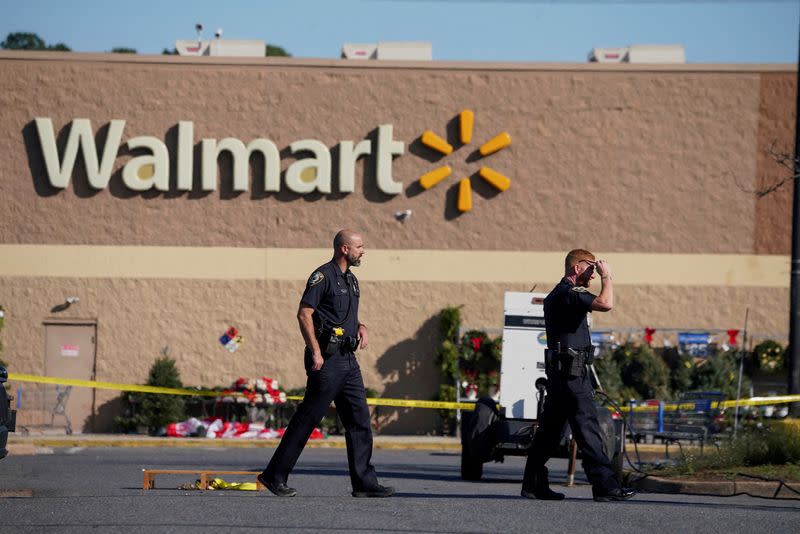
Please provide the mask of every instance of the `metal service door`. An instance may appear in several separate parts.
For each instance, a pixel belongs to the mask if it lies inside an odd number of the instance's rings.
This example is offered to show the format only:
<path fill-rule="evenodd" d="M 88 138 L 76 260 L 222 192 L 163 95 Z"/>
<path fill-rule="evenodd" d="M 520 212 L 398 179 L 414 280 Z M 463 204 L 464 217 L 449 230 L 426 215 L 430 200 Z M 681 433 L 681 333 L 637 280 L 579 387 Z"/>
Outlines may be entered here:
<path fill-rule="evenodd" d="M 546 294 L 540 293 L 505 292 L 505 313 L 503 335 L 500 390 L 500 404 L 506 411 L 506 417 L 533 420 L 537 419 L 538 408 L 537 391 L 535 385 L 537 379 L 545 377 L 544 362 L 544 350 L 546 346 L 546 340 L 543 307 L 542 301 Z"/>
<path fill-rule="evenodd" d="M 86 323 L 77 324 L 45 323 L 46 347 L 45 371 L 48 376 L 93 380 L 95 373 L 95 360 L 96 324 Z M 73 433 L 93 432 L 95 398 L 93 389 L 73 386 L 66 401 L 65 411 L 71 422 Z"/>

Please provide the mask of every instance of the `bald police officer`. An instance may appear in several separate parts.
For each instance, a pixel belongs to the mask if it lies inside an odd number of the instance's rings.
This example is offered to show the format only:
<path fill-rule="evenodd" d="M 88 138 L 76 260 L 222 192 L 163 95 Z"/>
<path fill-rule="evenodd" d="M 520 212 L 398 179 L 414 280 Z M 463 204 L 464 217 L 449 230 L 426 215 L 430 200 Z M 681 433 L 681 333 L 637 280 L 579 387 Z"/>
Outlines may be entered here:
<path fill-rule="evenodd" d="M 283 497 L 293 497 L 297 493 L 295 489 L 287 486 L 287 480 L 311 433 L 321 420 L 333 400 L 344 427 L 353 497 L 388 497 L 394 494 L 394 489 L 379 484 L 371 459 L 373 445 L 369 414 L 361 371 L 354 352 L 358 348 L 367 348 L 368 336 L 366 326 L 358 322 L 358 308 L 360 293 L 358 282 L 350 267 L 359 266 L 364 252 L 363 238 L 360 234 L 351 230 L 340 230 L 333 241 L 334 255 L 331 261 L 321 266 L 311 274 L 300 302 L 298 313 L 299 326 L 306 345 L 304 357 L 307 380 L 305 396 L 291 420 L 270 462 L 258 478 L 273 494 Z"/>
<path fill-rule="evenodd" d="M 619 501 L 628 499 L 635 495 L 635 490 L 621 487 L 615 476 L 610 460 L 603 450 L 603 443 L 594 400 L 594 392 L 588 367 L 592 363 L 593 351 L 587 319 L 587 311 L 607 312 L 613 308 L 613 286 L 610 266 L 603 260 L 597 260 L 590 251 L 575 248 L 565 256 L 565 276 L 544 300 L 545 323 L 548 349 L 546 354 L 547 396 L 537 431 L 528 453 L 521 493 L 523 497 L 547 500 L 562 500 L 565 496 L 549 489 L 548 472 L 545 465 L 558 445 L 565 422 L 569 422 L 574 437 L 582 453 L 584 470 L 591 484 L 595 501 Z M 601 292 L 597 297 L 587 290 L 595 276 L 595 272 L 601 276 Z"/>

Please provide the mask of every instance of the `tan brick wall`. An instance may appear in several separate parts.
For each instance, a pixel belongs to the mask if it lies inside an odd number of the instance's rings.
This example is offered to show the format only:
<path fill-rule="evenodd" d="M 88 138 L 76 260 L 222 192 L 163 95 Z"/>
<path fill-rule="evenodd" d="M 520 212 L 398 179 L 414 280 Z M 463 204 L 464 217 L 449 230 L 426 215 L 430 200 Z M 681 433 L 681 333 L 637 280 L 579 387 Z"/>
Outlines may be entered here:
<path fill-rule="evenodd" d="M 41 322 L 47 318 L 72 319 L 93 319 L 97 321 L 97 381 L 143 383 L 153 362 L 168 345 L 186 385 L 199 386 L 229 385 L 238 377 L 272 376 L 289 389 L 305 385 L 301 338 L 294 318 L 303 282 L 134 280 L 7 278 L 0 288 L 0 301 L 7 307 L 3 357 L 17 372 L 44 374 L 44 330 Z M 445 306 L 463 304 L 464 327 L 501 328 L 504 291 L 527 291 L 530 287 L 517 284 L 456 284 L 393 282 L 362 282 L 361 320 L 369 325 L 371 340 L 368 349 L 358 354 L 366 385 L 391 398 L 434 399 L 440 380 L 435 362 L 435 350 L 439 342 L 437 313 Z M 658 326 L 663 327 L 742 328 L 745 308 L 750 307 L 750 332 L 784 332 L 788 309 L 785 289 L 672 287 L 619 287 L 615 311 L 595 315 L 594 328 Z M 386 432 L 429 432 L 435 428 L 435 414 L 415 410 L 413 416 L 388 425 Z M 232 324 L 245 336 L 239 351 L 230 355 L 216 339 Z M 60 313 L 50 312 L 68 294 L 82 295 L 79 303 Z M 98 392 L 98 407 L 117 395 L 110 392 Z M 540 281 L 537 289 L 547 290 L 552 284 Z M 392 409 L 384 409 L 383 414 L 391 420 Z"/>
<path fill-rule="evenodd" d="M 368 229 L 372 248 L 560 250 L 572 242 L 607 251 L 752 253 L 756 234 L 755 199 L 734 185 L 753 189 L 765 164 L 758 147 L 775 132 L 785 145 L 793 84 L 789 73 L 714 72 L 587 71 L 577 66 L 561 71 L 535 70 L 376 69 L 276 64 L 202 66 L 177 60 L 160 63 L 86 61 L 12 61 L 8 53 L 0 57 L 4 75 L 0 81 L 0 151 L 3 155 L 0 189 L 6 208 L 0 216 L 3 242 L 243 246 L 327 246 L 333 228 L 352 226 Z M 83 171 L 76 172 L 72 188 L 59 192 L 44 184 L 44 168 L 32 119 L 50 116 L 58 133 L 74 118 L 90 118 L 97 129 L 114 119 L 127 119 L 124 138 L 152 134 L 176 145 L 174 127 L 180 119 L 194 121 L 196 142 L 202 137 L 270 138 L 283 150 L 294 140 L 313 137 L 332 147 L 341 140 L 361 140 L 382 123 L 394 123 L 395 137 L 407 143 L 408 153 L 394 161 L 394 176 L 406 186 L 405 193 L 390 198 L 376 190 L 372 164 L 360 165 L 355 194 L 300 197 L 294 193 L 231 192 L 229 158 L 223 157 L 220 191 L 205 195 L 133 194 L 122 186 L 119 170 L 128 157 L 119 157 L 109 190 L 89 191 Z M 453 165 L 455 177 L 422 194 L 412 183 L 434 166 L 431 152 L 414 140 L 427 128 L 444 135 L 448 124 L 464 107 L 476 111 L 475 142 L 440 160 Z M 481 163 L 465 161 L 479 143 L 504 130 L 512 133 L 512 147 L 484 159 L 486 163 L 514 179 L 510 191 L 498 195 L 475 178 L 475 210 L 459 217 L 453 206 L 457 178 L 475 173 Z M 761 250 L 787 254 L 785 238 L 789 219 L 765 215 L 758 232 Z M 393 212 L 410 207 L 415 212 L 409 224 L 395 222 Z"/>
<path fill-rule="evenodd" d="M 796 104 L 795 94 L 796 76 L 785 74 L 763 74 L 761 79 L 759 124 L 756 149 L 758 164 L 755 189 L 765 190 L 782 182 L 790 175 L 787 168 L 778 163 L 774 154 L 792 154 L 794 150 L 794 136 Z M 754 252 L 761 254 L 788 254 L 791 250 L 791 238 L 792 182 L 788 181 L 774 192 L 759 198 L 756 202 L 756 227 Z"/>

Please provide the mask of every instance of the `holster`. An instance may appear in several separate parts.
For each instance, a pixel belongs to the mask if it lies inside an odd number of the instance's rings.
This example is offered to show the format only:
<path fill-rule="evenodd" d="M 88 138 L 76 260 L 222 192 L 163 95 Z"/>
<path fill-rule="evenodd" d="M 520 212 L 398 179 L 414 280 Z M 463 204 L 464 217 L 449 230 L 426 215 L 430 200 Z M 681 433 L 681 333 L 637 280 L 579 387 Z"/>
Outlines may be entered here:
<path fill-rule="evenodd" d="M 339 352 L 340 350 L 340 340 L 341 336 L 336 336 L 332 330 L 327 330 L 323 329 L 319 334 L 317 340 L 320 347 L 321 351 L 324 356 L 330 356 Z"/>
<path fill-rule="evenodd" d="M 587 366 L 593 363 L 593 352 L 589 350 L 568 348 L 566 351 L 559 352 L 549 349 L 545 349 L 545 371 L 548 376 L 557 375 L 564 377 L 584 377 L 587 373 Z"/>
<path fill-rule="evenodd" d="M 355 352 L 358 346 L 358 338 L 350 336 L 344 336 L 341 327 L 333 325 L 328 325 L 323 321 L 315 330 L 319 346 L 323 356 L 329 356 L 343 352 Z M 337 329 L 342 331 L 342 334 L 337 334 Z"/>

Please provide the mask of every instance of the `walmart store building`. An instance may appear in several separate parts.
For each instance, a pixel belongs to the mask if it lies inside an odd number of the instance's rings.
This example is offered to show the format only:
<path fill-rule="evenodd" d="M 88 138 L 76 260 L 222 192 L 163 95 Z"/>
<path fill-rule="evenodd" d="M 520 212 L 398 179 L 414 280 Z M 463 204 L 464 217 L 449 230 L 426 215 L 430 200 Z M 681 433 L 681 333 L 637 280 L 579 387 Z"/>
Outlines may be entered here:
<path fill-rule="evenodd" d="M 434 398 L 440 381 L 435 363 L 440 308 L 462 304 L 465 325 L 484 328 L 502 327 L 504 291 L 548 290 L 560 277 L 565 250 L 585 246 L 610 260 L 615 272 L 617 308 L 594 321 L 597 328 L 739 328 L 748 307 L 750 331 L 787 336 L 791 192 L 788 186 L 760 199 L 751 192 L 785 176 L 766 150 L 792 150 L 796 83 L 794 65 L 738 65 L 524 64 L 161 57 L 0 51 L 0 302 L 6 310 L 2 357 L 14 372 L 143 384 L 154 360 L 168 347 L 187 385 L 228 384 L 238 377 L 272 376 L 288 387 L 303 386 L 302 343 L 294 316 L 307 276 L 330 257 L 332 235 L 343 226 L 363 231 L 368 252 L 358 272 L 362 290 L 361 319 L 370 328 L 371 346 L 359 355 L 366 383 L 387 397 Z M 114 391 L 80 390 L 71 397 L 75 430 L 108 430 L 115 412 Z M 431 409 L 385 412 L 385 432 L 431 432 L 437 417 Z M 237 352 L 226 351 L 218 338 L 233 325 L 243 338 Z"/>

